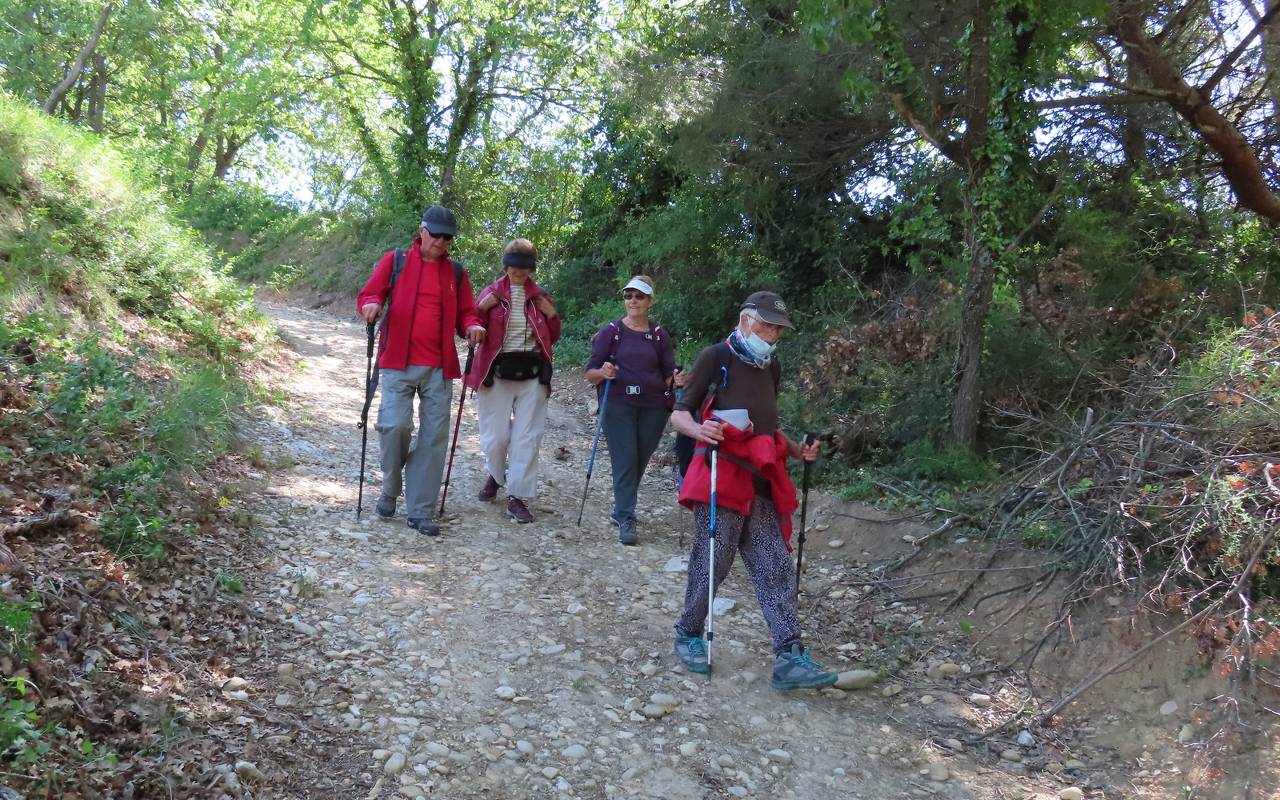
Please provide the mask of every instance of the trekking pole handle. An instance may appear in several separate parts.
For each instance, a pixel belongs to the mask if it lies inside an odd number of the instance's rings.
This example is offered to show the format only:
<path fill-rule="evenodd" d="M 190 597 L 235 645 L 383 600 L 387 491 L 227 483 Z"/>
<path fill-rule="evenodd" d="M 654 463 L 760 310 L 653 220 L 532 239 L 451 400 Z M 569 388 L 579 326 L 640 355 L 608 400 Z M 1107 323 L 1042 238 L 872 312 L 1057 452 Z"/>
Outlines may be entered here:
<path fill-rule="evenodd" d="M 375 322 L 366 322 L 367 346 L 367 358 L 372 358 L 375 346 Z"/>
<path fill-rule="evenodd" d="M 468 347 L 467 356 L 465 361 L 464 374 L 470 375 L 471 371 L 475 349 L 475 345 L 469 343 Z"/>
<path fill-rule="evenodd" d="M 802 446 L 806 449 L 812 446 L 816 440 L 816 436 L 813 432 L 808 432 L 803 436 Z"/>

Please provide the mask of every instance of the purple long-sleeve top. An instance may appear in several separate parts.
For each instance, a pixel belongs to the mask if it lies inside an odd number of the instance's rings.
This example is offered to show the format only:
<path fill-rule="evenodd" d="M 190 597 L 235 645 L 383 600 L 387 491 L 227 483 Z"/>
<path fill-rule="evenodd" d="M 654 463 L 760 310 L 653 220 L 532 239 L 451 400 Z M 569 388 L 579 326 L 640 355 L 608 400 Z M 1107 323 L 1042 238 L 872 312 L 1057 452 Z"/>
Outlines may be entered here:
<path fill-rule="evenodd" d="M 591 354 L 586 369 L 599 369 L 610 354 L 614 355 L 618 371 L 609 395 L 609 401 L 637 407 L 671 407 L 670 380 L 675 368 L 674 350 L 669 336 L 663 328 L 651 322 L 648 332 L 635 331 L 627 327 L 620 319 L 606 325 L 593 337 Z M 598 394 L 603 391 L 604 381 L 598 386 Z"/>

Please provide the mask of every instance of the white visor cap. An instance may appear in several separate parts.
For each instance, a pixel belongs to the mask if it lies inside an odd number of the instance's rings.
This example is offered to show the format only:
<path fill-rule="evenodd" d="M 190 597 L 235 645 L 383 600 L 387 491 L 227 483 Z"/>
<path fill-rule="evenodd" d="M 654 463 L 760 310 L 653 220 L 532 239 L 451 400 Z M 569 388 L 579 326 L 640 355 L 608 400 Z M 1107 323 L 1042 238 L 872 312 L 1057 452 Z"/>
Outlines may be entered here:
<path fill-rule="evenodd" d="M 639 278 L 633 278 L 621 289 L 624 293 L 630 289 L 637 289 L 644 293 L 650 297 L 654 297 L 654 291 L 652 286 Z"/>

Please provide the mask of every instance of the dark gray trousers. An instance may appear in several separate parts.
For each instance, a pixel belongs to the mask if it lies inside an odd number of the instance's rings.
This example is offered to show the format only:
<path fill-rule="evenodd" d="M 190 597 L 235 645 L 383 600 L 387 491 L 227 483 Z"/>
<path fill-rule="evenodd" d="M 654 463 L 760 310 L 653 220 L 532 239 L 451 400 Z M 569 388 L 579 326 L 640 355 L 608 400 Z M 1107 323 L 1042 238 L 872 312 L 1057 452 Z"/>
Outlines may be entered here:
<path fill-rule="evenodd" d="M 606 404 L 604 425 L 612 471 L 614 506 L 612 517 L 616 523 L 634 519 L 639 484 L 649 461 L 662 437 L 670 412 L 664 408 L 648 408 L 634 407 L 615 402 Z"/>

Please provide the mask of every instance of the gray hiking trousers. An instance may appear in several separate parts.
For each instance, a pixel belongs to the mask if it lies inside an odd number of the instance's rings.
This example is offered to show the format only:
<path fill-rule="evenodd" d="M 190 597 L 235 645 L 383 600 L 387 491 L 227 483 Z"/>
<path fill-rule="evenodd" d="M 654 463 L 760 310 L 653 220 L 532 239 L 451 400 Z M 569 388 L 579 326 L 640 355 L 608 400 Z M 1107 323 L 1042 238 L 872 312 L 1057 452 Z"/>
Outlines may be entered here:
<path fill-rule="evenodd" d="M 404 490 L 406 517 L 414 519 L 430 519 L 435 515 L 447 451 L 453 382 L 444 378 L 443 369 L 411 365 L 404 370 L 380 369 L 381 396 L 376 425 L 379 436 L 383 477 L 382 494 L 397 498 Z M 418 399 L 418 434 L 414 440 L 413 405 L 415 395 Z"/>

